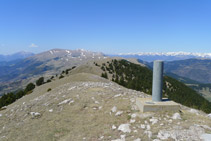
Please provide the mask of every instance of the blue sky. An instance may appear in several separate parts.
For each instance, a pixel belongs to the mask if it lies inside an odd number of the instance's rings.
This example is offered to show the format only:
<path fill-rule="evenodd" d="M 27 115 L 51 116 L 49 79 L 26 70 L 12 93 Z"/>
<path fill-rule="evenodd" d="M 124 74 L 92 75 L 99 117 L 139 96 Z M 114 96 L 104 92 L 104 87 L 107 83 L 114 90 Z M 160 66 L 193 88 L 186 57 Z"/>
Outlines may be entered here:
<path fill-rule="evenodd" d="M 77 49 L 81 48 L 92 51 L 98 51 L 111 54 L 117 53 L 138 52 L 165 52 L 174 51 L 197 52 L 211 52 L 211 0 L 0 0 L 0 54 L 9 54 L 20 51 L 28 51 L 37 53 L 55 48 L 70 49 Z"/>

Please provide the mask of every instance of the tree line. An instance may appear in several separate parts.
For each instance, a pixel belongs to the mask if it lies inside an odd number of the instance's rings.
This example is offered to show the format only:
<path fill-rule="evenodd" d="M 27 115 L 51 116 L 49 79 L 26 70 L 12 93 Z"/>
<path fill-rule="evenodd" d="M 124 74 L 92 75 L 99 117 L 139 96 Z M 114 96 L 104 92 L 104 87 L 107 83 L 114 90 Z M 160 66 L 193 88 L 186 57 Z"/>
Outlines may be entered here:
<path fill-rule="evenodd" d="M 108 79 L 108 75 L 112 76 L 110 79 L 115 82 L 125 87 L 136 90 L 141 91 L 142 91 L 148 94 L 152 94 L 152 71 L 146 67 L 141 66 L 137 64 L 135 64 L 125 60 L 117 60 L 115 59 L 111 61 L 104 63 L 100 66 L 98 65 L 102 70 L 103 72 L 101 76 Z M 210 102 L 193 90 L 184 84 L 168 76 L 164 76 L 163 87 L 163 96 L 168 98 L 183 105 L 201 110 L 207 113 L 211 113 L 211 102 Z"/>

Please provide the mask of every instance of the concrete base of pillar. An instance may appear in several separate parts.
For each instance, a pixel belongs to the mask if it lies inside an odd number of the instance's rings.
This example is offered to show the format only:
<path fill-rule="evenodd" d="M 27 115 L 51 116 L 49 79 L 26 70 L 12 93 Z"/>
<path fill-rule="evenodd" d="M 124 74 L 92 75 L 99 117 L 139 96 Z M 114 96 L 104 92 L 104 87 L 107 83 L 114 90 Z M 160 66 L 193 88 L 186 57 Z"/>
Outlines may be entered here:
<path fill-rule="evenodd" d="M 152 112 L 167 111 L 179 111 L 180 107 L 180 105 L 174 102 L 167 99 L 163 99 L 163 101 L 161 102 L 153 102 L 151 98 L 137 98 L 136 100 L 136 104 L 141 112 Z"/>

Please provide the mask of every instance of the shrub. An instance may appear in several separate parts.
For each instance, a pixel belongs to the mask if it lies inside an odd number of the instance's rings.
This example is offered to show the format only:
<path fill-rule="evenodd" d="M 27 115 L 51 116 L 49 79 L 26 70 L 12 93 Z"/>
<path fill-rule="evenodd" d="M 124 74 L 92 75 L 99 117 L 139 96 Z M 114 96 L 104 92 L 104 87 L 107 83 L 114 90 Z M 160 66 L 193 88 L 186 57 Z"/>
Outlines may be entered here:
<path fill-rule="evenodd" d="M 44 77 L 40 77 L 36 82 L 36 85 L 39 86 L 43 84 L 44 84 Z"/>
<path fill-rule="evenodd" d="M 61 74 L 59 78 L 60 79 L 64 78 L 63 74 L 62 76 Z"/>
<path fill-rule="evenodd" d="M 53 89 L 49 88 L 48 88 L 47 92 L 51 91 Z"/>
<path fill-rule="evenodd" d="M 26 93 L 33 90 L 35 87 L 36 86 L 32 83 L 29 83 L 26 87 L 24 91 Z"/>

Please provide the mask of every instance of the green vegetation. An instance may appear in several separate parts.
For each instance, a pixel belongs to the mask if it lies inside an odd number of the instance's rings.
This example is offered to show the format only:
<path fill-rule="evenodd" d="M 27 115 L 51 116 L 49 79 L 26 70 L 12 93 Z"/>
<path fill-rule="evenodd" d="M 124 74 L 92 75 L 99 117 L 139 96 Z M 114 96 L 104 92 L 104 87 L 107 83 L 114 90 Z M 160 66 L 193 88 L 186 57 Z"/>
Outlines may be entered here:
<path fill-rule="evenodd" d="M 50 87 L 47 91 L 48 92 L 52 90 Z"/>
<path fill-rule="evenodd" d="M 119 60 L 121 61 L 113 60 L 111 62 L 107 62 L 107 64 L 103 63 L 101 67 L 101 69 L 105 72 L 101 73 L 104 78 L 108 71 L 112 76 L 112 81 L 113 81 L 119 84 L 128 88 L 133 89 L 140 91 L 142 91 L 148 94 L 152 94 L 152 71 L 149 69 L 136 64 L 134 64 L 125 60 Z M 201 110 L 207 113 L 211 113 L 211 103 L 196 92 L 184 84 L 170 77 L 166 76 L 164 77 L 163 96 L 182 104 L 183 105 Z"/>
<path fill-rule="evenodd" d="M 108 79 L 108 76 L 106 72 L 104 73 L 102 73 L 101 77 L 103 77 L 107 79 Z"/>
<path fill-rule="evenodd" d="M 61 79 L 65 77 L 61 74 L 59 77 L 59 79 Z"/>
<path fill-rule="evenodd" d="M 6 106 L 14 102 L 18 99 L 33 92 L 33 89 L 36 87 L 34 83 L 29 83 L 24 90 L 21 90 L 17 92 L 13 92 L 5 94 L 1 97 L 0 98 L 0 109 L 1 111 L 2 107 Z M 67 69 L 64 71 L 62 71 L 61 76 L 60 74 L 59 79 L 64 78 L 64 75 L 62 74 L 66 74 L 66 75 L 73 69 L 77 67 L 75 66 L 71 67 L 73 68 Z M 45 79 L 44 77 L 40 77 L 36 82 L 37 87 L 38 86 L 42 86 L 41 85 L 45 84 L 44 79 Z M 46 81 L 46 83 L 48 83 L 52 81 L 55 77 L 53 75 L 51 78 Z M 47 91 L 48 92 L 52 90 L 50 87 Z M 57 73 L 56 76 L 57 78 Z"/>
<path fill-rule="evenodd" d="M 36 86 L 32 83 L 29 83 L 26 87 L 24 91 L 22 90 L 21 90 L 16 93 L 11 92 L 11 93 L 4 94 L 0 99 L 0 109 L 3 107 L 8 105 L 14 102 L 18 99 L 19 99 L 25 95 L 26 95 L 32 92 L 32 91 L 35 87 Z"/>
<path fill-rule="evenodd" d="M 40 77 L 36 82 L 36 85 L 39 86 L 43 84 L 44 84 L 44 77 Z"/>
<path fill-rule="evenodd" d="M 26 93 L 33 90 L 35 87 L 36 86 L 32 83 L 29 83 L 26 87 L 24 92 Z"/>

